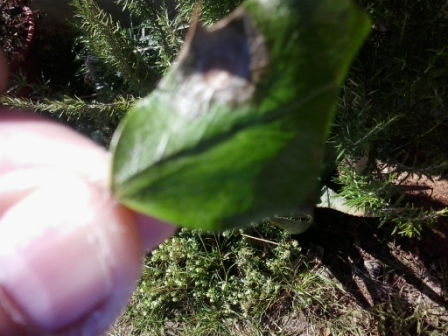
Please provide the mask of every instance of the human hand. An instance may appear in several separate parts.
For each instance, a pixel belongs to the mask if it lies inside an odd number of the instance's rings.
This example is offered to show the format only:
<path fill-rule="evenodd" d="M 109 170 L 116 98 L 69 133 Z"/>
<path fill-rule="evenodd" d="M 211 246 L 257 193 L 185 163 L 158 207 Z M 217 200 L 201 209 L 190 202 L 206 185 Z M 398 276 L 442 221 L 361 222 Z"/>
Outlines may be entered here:
<path fill-rule="evenodd" d="M 110 161 L 109 154 L 94 143 L 63 126 L 25 112 L 7 110 L 0 107 L 0 335 L 98 335 L 107 330 L 128 302 L 139 275 L 144 254 L 174 233 L 174 227 L 156 220 L 138 215 L 118 204 L 111 194 L 108 186 Z M 5 88 L 7 74 L 5 61 L 0 54 L 0 93 Z"/>

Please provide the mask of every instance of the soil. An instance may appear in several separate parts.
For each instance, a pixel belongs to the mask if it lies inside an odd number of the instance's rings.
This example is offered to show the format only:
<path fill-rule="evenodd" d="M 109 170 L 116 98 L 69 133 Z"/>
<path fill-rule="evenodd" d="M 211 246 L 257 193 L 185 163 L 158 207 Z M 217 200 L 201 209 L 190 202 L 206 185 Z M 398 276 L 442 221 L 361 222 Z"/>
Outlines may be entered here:
<path fill-rule="evenodd" d="M 300 243 L 315 260 L 325 268 L 333 279 L 341 284 L 347 295 L 341 298 L 341 302 L 345 302 L 348 307 L 353 306 L 353 302 L 370 311 L 393 303 L 403 308 L 404 317 L 412 317 L 416 310 L 424 309 L 426 315 L 423 325 L 412 326 L 410 331 L 393 329 L 395 308 L 390 310 L 391 315 L 385 314 L 386 319 L 390 319 L 390 330 L 378 334 L 395 335 L 399 330 L 401 335 L 423 335 L 419 330 L 425 330 L 425 334 L 443 335 L 448 333 L 448 220 L 445 216 L 429 228 L 425 228 L 420 237 L 412 238 L 395 237 L 391 235 L 393 225 L 385 225 L 378 230 L 379 221 L 373 219 L 350 216 L 328 209 L 317 209 L 315 219 L 319 227 L 296 237 Z M 420 186 L 420 191 L 406 191 L 405 200 L 425 209 L 439 210 L 448 207 L 448 180 L 435 178 L 431 179 L 412 176 L 403 184 L 410 186 Z"/>

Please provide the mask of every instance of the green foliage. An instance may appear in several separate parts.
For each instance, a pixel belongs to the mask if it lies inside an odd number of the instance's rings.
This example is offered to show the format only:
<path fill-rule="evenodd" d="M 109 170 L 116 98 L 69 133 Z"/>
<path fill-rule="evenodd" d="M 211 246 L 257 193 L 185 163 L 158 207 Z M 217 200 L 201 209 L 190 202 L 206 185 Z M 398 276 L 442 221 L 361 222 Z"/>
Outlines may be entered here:
<path fill-rule="evenodd" d="M 165 315 L 168 310 L 175 310 L 178 306 L 177 302 L 184 306 L 188 315 L 204 305 L 214 308 L 223 307 L 228 313 L 237 312 L 245 315 L 250 314 L 252 305 L 257 301 L 256 307 L 263 302 L 268 303 L 270 298 L 278 293 L 279 288 L 275 289 L 269 285 L 277 276 L 283 278 L 289 273 L 291 278 L 295 271 L 291 266 L 290 261 L 299 257 L 300 249 L 290 241 L 289 235 L 279 230 L 274 235 L 271 229 L 271 237 L 275 239 L 275 248 L 265 250 L 267 254 L 264 258 L 260 258 L 260 250 L 251 244 L 250 238 L 238 239 L 238 232 L 225 232 L 220 235 L 203 233 L 183 229 L 178 235 L 152 253 L 150 260 L 146 265 L 147 271 L 153 275 L 144 286 L 148 288 L 146 296 L 151 304 L 151 308 L 159 314 Z M 161 301 L 165 303 L 167 299 L 175 303 L 170 305 L 160 305 Z M 160 283 L 165 283 L 161 288 Z M 244 295 L 240 292 L 244 289 Z"/>
<path fill-rule="evenodd" d="M 131 107 L 134 101 L 131 99 L 118 96 L 115 100 L 109 103 L 103 103 L 87 102 L 79 98 L 75 97 L 64 96 L 61 100 L 44 99 L 40 101 L 35 102 L 31 99 L 21 98 L 16 98 L 9 96 L 4 96 L 1 101 L 3 105 L 29 110 L 33 110 L 41 112 L 45 112 L 50 115 L 57 117 L 63 114 L 66 121 L 82 118 L 89 121 L 98 127 L 102 128 L 109 127 L 113 127 Z"/>
<path fill-rule="evenodd" d="M 170 1 L 122 0 L 115 1 L 130 12 L 133 18 L 134 25 L 128 31 L 131 38 L 139 45 L 139 49 L 143 51 L 151 50 L 152 58 L 147 59 L 159 75 L 164 73 L 170 68 L 182 45 L 186 34 L 195 15 L 195 10 L 199 10 L 199 16 L 202 23 L 207 26 L 212 24 L 226 16 L 240 4 L 243 0 L 233 0 L 221 1 L 209 0 L 205 1 L 191 0 L 168 2 Z"/>
<path fill-rule="evenodd" d="M 387 1 L 359 1 L 370 14 L 374 23 L 372 32 L 360 52 L 352 67 L 344 87 L 332 132 L 332 141 L 338 144 L 339 157 L 343 159 L 339 170 L 344 172 L 339 178 L 345 196 L 349 198 L 349 202 L 361 208 L 374 208 L 383 221 L 392 221 L 396 226 L 395 233 L 408 236 L 418 234 L 424 226 L 432 222 L 428 218 L 438 218 L 446 213 L 429 210 L 423 210 L 406 203 L 402 193 L 398 202 L 391 200 L 390 196 L 401 192 L 390 182 L 404 173 L 430 176 L 445 176 L 448 166 L 448 116 L 445 112 L 448 101 L 448 51 L 446 2 L 441 0 L 431 1 L 406 1 L 398 3 Z M 362 156 L 369 159 L 362 173 L 347 165 L 346 161 L 355 162 Z M 403 179 L 394 181 L 400 184 Z"/>
<path fill-rule="evenodd" d="M 446 25 L 446 2 L 441 0 L 431 1 L 406 1 L 398 3 L 387 1 L 360 1 L 360 4 L 364 6 L 371 15 L 374 24 L 372 34 L 361 49 L 358 59 L 353 66 L 347 82 L 338 115 L 338 123 L 340 127 L 335 130 L 346 151 L 356 151 L 361 147 L 370 148 L 371 155 L 380 160 L 394 166 L 400 171 L 423 171 L 429 174 L 440 174 L 448 163 L 447 153 L 448 141 L 446 135 L 447 115 L 443 112 L 447 104 L 448 77 L 448 61 Z M 358 136 L 366 133 L 369 136 Z"/>
<path fill-rule="evenodd" d="M 342 184 L 342 191 L 338 194 L 342 197 L 346 198 L 346 205 L 358 209 L 378 215 L 382 213 L 383 210 L 389 206 L 389 200 L 391 195 L 391 191 L 389 187 L 391 183 L 391 180 L 387 181 L 379 181 L 375 179 L 370 175 L 365 175 L 357 174 L 353 169 L 347 168 L 343 171 L 340 166 L 338 182 Z"/>
<path fill-rule="evenodd" d="M 438 320 L 437 314 L 422 302 L 410 297 L 408 290 L 398 286 L 392 290 L 387 278 L 403 274 L 402 266 L 393 255 L 391 265 L 384 265 L 384 274 L 374 279 L 369 277 L 358 262 L 349 263 L 354 269 L 354 275 L 345 269 L 346 282 L 340 284 L 331 272 L 339 272 L 336 265 L 328 264 L 330 250 L 324 250 L 318 246 L 303 248 L 290 234 L 267 223 L 261 223 L 242 230 L 226 231 L 220 234 L 183 229 L 174 237 L 147 256 L 141 281 L 125 314 L 120 321 L 120 325 L 132 325 L 132 335 L 243 335 L 248 336 L 274 335 L 289 336 L 306 334 L 357 335 L 382 335 L 396 334 L 399 330 L 404 335 L 443 335 L 447 328 L 444 320 Z M 362 308 L 352 296 L 352 286 L 356 287 L 361 282 L 353 282 L 352 278 L 363 279 L 384 295 L 375 298 L 372 308 Z M 346 258 L 345 252 L 339 251 L 333 259 Z M 441 325 L 440 333 L 428 322 L 428 317 L 436 325 Z M 445 278 L 446 267 L 441 272 Z M 441 316 L 445 310 L 441 307 Z"/>
<path fill-rule="evenodd" d="M 76 12 L 76 18 L 80 21 L 76 25 L 81 31 L 80 43 L 87 48 L 88 52 L 96 56 L 101 65 L 107 69 L 104 75 L 108 77 L 114 75 L 122 79 L 124 83 L 128 88 L 126 91 L 137 95 L 144 95 L 151 91 L 154 86 L 157 79 L 157 74 L 147 65 L 147 61 L 136 49 L 136 45 L 127 36 L 126 30 L 112 20 L 111 16 L 100 9 L 94 0 L 71 0 Z"/>
<path fill-rule="evenodd" d="M 425 227 L 430 227 L 437 222 L 439 218 L 448 216 L 448 208 L 436 211 L 432 209 L 426 210 L 422 208 L 416 207 L 411 203 L 406 203 L 404 206 L 397 209 L 386 209 L 381 219 L 381 224 L 392 223 L 393 227 L 392 234 L 396 234 L 410 238 L 420 236 Z"/>
<path fill-rule="evenodd" d="M 338 195 L 346 199 L 345 204 L 350 207 L 363 210 L 371 216 L 379 217 L 380 222 L 380 226 L 387 224 L 392 226 L 392 233 L 410 238 L 420 235 L 425 227 L 429 227 L 437 222 L 438 218 L 448 216 L 448 208 L 437 210 L 421 208 L 407 201 L 401 187 L 400 180 L 395 173 L 387 174 L 378 172 L 377 170 L 362 174 L 358 172 L 344 161 L 339 166 L 339 174 L 335 181 L 341 185 L 341 190 Z"/>
<path fill-rule="evenodd" d="M 188 0 L 185 2 L 189 2 L 193 5 L 195 5 L 195 8 L 200 11 L 200 20 L 207 26 L 208 26 L 229 15 L 236 7 L 242 3 L 242 0 L 224 0 L 220 1 L 212 0 L 204 0 L 200 1 L 194 0 Z M 182 7 L 185 5 L 179 6 L 178 4 L 178 8 Z"/>
<path fill-rule="evenodd" d="M 192 15 L 192 5 L 187 2 L 182 3 L 181 10 L 174 13 L 172 9 L 168 7 L 165 1 L 160 1 L 159 5 L 152 1 L 132 0 L 118 0 L 117 3 L 121 5 L 131 13 L 134 17 L 134 21 L 139 23 L 129 29 L 128 31 L 131 37 L 139 46 L 140 50 L 145 51 L 149 51 L 151 56 L 148 60 L 153 68 L 157 71 L 158 77 L 167 70 L 178 53 L 182 44 L 190 23 Z"/>
<path fill-rule="evenodd" d="M 266 223 L 239 231 L 227 231 L 220 234 L 215 234 L 182 229 L 177 236 L 169 240 L 147 257 L 141 281 L 123 321 L 132 320 L 135 335 L 172 335 L 263 335 L 268 331 L 278 335 L 296 335 L 297 328 L 288 332 L 284 327 L 289 316 L 293 311 L 300 312 L 318 307 L 322 318 L 311 321 L 320 326 L 330 322 L 340 323 L 335 320 L 327 322 L 328 316 L 324 313 L 334 308 L 327 304 L 326 299 L 337 292 L 336 285 L 323 275 L 308 272 L 317 266 L 302 253 L 297 241 L 291 238 L 290 234 Z"/>

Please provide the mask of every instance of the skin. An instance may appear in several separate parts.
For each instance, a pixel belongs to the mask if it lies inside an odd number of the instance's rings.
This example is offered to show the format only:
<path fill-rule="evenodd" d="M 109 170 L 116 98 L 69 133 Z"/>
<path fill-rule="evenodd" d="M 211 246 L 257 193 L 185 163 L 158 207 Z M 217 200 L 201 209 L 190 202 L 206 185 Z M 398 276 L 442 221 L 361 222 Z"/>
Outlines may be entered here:
<path fill-rule="evenodd" d="M 99 335 L 107 330 L 127 304 L 140 273 L 143 256 L 173 234 L 175 230 L 173 226 L 135 213 L 118 204 L 108 188 L 110 160 L 109 153 L 84 137 L 65 127 L 27 112 L 0 108 L 0 335 Z M 0 54 L 0 92 L 7 86 L 7 66 L 4 58 Z"/>

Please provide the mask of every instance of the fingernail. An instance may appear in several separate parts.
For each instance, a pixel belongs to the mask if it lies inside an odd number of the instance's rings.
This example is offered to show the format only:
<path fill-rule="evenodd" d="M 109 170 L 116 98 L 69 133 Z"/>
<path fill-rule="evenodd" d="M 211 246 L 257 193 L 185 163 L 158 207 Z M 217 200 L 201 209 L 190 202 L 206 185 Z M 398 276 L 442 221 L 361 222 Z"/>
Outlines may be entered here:
<path fill-rule="evenodd" d="M 4 214 L 0 221 L 0 292 L 4 292 L 4 297 L 0 298 L 0 304 L 6 305 L 11 312 L 11 316 L 19 323 L 30 323 L 42 330 L 54 331 L 60 329 L 81 318 L 101 304 L 112 292 L 112 279 L 108 268 L 104 260 L 104 249 L 101 244 L 101 239 L 94 231 L 95 212 L 92 191 L 84 182 L 74 179 L 71 183 L 66 183 L 62 186 L 54 186 L 41 188 L 31 193 L 23 200 Z"/>

